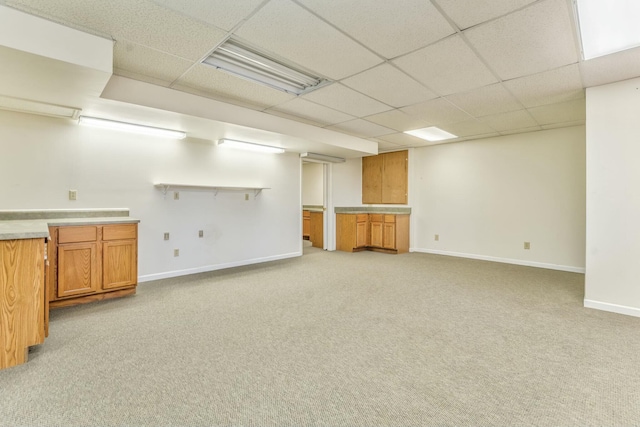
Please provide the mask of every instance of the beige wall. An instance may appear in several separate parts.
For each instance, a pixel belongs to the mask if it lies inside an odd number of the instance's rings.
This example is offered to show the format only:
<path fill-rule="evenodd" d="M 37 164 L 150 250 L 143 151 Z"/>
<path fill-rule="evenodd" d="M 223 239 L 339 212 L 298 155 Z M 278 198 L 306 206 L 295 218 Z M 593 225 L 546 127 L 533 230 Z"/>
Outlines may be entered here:
<path fill-rule="evenodd" d="M 319 163 L 302 163 L 302 205 L 314 205 L 319 206 L 323 205 L 324 198 L 323 171 L 323 164 Z"/>
<path fill-rule="evenodd" d="M 580 126 L 457 143 L 438 145 L 415 149 L 411 154 L 411 202 L 413 206 L 412 237 L 411 247 L 416 251 L 447 254 L 573 271 L 584 271 L 585 233 L 585 128 Z M 530 242 L 531 250 L 524 250 L 524 241 Z M 439 241 L 434 240 L 435 233 L 439 235 Z"/>

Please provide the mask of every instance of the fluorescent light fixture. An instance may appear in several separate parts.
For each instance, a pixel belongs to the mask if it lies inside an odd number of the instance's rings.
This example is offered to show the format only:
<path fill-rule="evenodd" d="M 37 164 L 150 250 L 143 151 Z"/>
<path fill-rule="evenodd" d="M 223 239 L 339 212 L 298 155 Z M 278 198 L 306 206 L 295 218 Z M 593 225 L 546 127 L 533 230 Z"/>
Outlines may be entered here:
<path fill-rule="evenodd" d="M 456 138 L 457 136 L 436 127 L 426 127 L 428 128 L 417 129 L 403 132 L 405 133 L 429 141 L 433 142 Z"/>
<path fill-rule="evenodd" d="M 50 104 L 37 101 L 0 95 L 0 109 L 25 113 L 54 117 L 76 119 L 80 113 L 80 109 L 64 106 L 54 104 Z"/>
<path fill-rule="evenodd" d="M 303 160 L 308 161 L 326 163 L 342 163 L 346 161 L 346 159 L 339 157 L 337 157 L 310 152 L 300 153 L 300 156 Z"/>
<path fill-rule="evenodd" d="M 640 17 L 640 2 L 636 0 L 574 0 L 582 46 L 583 56 L 585 60 L 640 46 L 640 32 L 638 28 Z"/>
<path fill-rule="evenodd" d="M 285 151 L 283 148 L 254 143 L 247 142 L 229 139 L 225 138 L 218 140 L 218 145 L 233 148 L 251 151 L 267 153 L 284 153 Z"/>
<path fill-rule="evenodd" d="M 124 131 L 160 137 L 176 139 L 183 139 L 187 136 L 185 132 L 161 128 L 142 125 L 99 118 L 86 116 L 79 116 L 79 124 L 102 128 Z"/>
<path fill-rule="evenodd" d="M 330 81 L 308 73 L 300 69 L 287 65 L 282 61 L 270 58 L 255 48 L 247 46 L 236 40 L 230 39 L 213 51 L 211 55 L 202 61 L 203 63 L 232 74 L 276 89 L 297 95 L 309 92 L 330 83 Z"/>

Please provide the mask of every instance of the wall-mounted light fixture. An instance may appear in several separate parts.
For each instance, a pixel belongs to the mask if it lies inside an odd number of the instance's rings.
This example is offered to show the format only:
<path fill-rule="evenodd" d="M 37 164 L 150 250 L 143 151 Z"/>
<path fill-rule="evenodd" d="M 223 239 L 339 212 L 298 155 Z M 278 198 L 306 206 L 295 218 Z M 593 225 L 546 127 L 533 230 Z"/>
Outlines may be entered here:
<path fill-rule="evenodd" d="M 284 153 L 285 151 L 283 148 L 248 142 L 229 139 L 224 138 L 218 140 L 217 144 L 220 146 L 245 150 L 258 152 L 271 153 Z"/>
<path fill-rule="evenodd" d="M 300 156 L 303 160 L 308 161 L 326 163 L 342 163 L 346 161 L 346 158 L 336 157 L 317 153 L 307 152 L 305 153 L 301 153 Z"/>
<path fill-rule="evenodd" d="M 124 131 L 160 137 L 176 139 L 184 139 L 186 136 L 186 132 L 149 126 L 111 120 L 86 116 L 79 116 L 79 124 L 96 127 Z"/>

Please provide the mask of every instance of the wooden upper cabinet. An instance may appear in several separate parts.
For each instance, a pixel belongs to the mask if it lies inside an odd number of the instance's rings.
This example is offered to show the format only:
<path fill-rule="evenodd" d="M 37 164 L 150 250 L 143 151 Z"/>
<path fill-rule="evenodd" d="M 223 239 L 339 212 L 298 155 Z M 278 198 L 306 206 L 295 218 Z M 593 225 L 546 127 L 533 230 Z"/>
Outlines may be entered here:
<path fill-rule="evenodd" d="M 382 183 L 383 161 L 381 155 L 373 156 L 363 157 L 362 162 L 362 204 L 368 204 L 381 203 L 382 197 Z"/>
<path fill-rule="evenodd" d="M 408 200 L 408 150 L 386 153 L 375 156 L 364 157 L 362 160 L 362 204 L 407 204 Z"/>

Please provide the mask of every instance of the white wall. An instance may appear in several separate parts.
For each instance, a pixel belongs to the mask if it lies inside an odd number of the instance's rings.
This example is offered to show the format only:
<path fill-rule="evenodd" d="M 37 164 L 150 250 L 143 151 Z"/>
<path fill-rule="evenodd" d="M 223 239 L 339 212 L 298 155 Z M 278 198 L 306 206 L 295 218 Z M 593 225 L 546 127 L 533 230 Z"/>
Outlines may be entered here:
<path fill-rule="evenodd" d="M 634 79 L 587 89 L 587 237 L 585 295 L 585 306 L 632 315 L 640 317 L 640 275 L 637 268 L 640 258 L 640 122 L 640 79 Z"/>
<path fill-rule="evenodd" d="M 585 233 L 585 128 L 580 126 L 464 142 L 431 146 L 413 150 L 411 166 L 413 215 L 411 248 L 415 251 L 446 254 L 573 271 L 584 271 Z M 531 250 L 523 250 L 525 240 L 531 243 Z M 439 241 L 434 240 L 434 234 L 439 234 Z"/>
<path fill-rule="evenodd" d="M 300 161 L 297 154 L 272 155 L 219 148 L 212 143 L 198 140 L 169 140 L 79 126 L 73 121 L 0 111 L 0 209 L 40 209 L 129 208 L 131 216 L 141 219 L 139 231 L 139 273 L 142 280 L 165 277 L 300 255 L 301 204 Z M 152 185 L 158 182 L 229 186 L 271 187 L 254 198 L 252 194 L 247 202 L 243 194 L 219 192 L 180 190 L 180 200 L 173 200 L 171 191 L 166 197 Z M 78 190 L 78 201 L 68 201 L 68 189 Z M 171 241 L 163 241 L 163 232 L 171 232 Z M 180 257 L 173 257 L 173 248 L 180 248 Z M 204 238 L 198 238 L 198 230 L 204 230 Z"/>
<path fill-rule="evenodd" d="M 302 205 L 310 205 L 321 206 L 324 204 L 323 167 L 323 163 L 302 163 Z"/>

